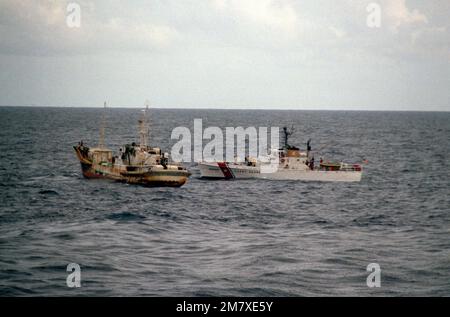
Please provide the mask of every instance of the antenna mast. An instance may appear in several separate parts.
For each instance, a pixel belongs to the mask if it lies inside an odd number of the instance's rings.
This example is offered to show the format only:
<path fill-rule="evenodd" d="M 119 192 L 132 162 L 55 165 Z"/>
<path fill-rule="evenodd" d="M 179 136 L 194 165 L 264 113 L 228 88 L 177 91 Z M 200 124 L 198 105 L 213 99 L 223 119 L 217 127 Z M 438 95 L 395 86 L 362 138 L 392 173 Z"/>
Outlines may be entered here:
<path fill-rule="evenodd" d="M 284 147 L 288 149 L 289 147 L 290 149 L 290 145 L 288 144 L 288 140 L 291 135 L 292 135 L 294 131 L 294 129 L 293 125 L 289 131 L 287 127 L 283 127 L 284 139 Z"/>
<path fill-rule="evenodd" d="M 104 103 L 104 109 L 102 115 L 100 130 L 99 143 L 98 147 L 103 149 L 105 146 L 105 142 L 104 144 L 105 138 L 105 130 L 106 120 L 105 116 L 106 110 L 106 100 Z"/>
<path fill-rule="evenodd" d="M 147 113 L 149 108 L 148 104 L 148 100 L 146 103 L 146 107 L 143 111 L 141 120 L 139 120 L 140 130 L 140 144 L 141 148 L 147 148 L 148 144 L 148 138 L 149 134 L 148 121 Z"/>

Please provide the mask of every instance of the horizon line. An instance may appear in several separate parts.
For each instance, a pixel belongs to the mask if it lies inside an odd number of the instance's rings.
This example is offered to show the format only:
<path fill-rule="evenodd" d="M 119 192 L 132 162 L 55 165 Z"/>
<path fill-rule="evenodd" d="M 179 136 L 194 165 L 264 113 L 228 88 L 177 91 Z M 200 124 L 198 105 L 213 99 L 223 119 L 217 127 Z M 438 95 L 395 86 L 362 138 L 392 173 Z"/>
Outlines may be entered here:
<path fill-rule="evenodd" d="M 253 110 L 262 111 L 329 111 L 349 111 L 372 112 L 450 112 L 450 109 L 441 109 L 443 110 L 435 109 L 428 110 L 418 109 L 365 109 L 343 108 L 335 109 L 337 108 L 294 108 L 288 107 L 274 108 L 244 107 L 240 106 L 236 107 L 187 107 L 174 107 L 170 106 L 166 107 L 157 106 L 155 107 L 149 106 L 150 109 L 167 110 L 240 110 L 249 111 Z M 104 108 L 104 106 L 72 106 L 50 105 L 0 105 L 0 107 L 8 107 L 31 108 L 67 108 L 90 109 L 95 109 Z M 107 108 L 114 109 L 142 109 L 146 106 L 107 106 Z"/>

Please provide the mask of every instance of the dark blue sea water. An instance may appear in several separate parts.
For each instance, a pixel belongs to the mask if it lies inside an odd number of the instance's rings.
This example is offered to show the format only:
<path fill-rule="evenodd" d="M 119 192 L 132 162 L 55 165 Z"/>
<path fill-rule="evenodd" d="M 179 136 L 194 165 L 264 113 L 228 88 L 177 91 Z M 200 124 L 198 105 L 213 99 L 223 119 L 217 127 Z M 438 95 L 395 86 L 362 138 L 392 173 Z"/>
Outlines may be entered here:
<path fill-rule="evenodd" d="M 79 164 L 71 147 L 80 140 L 92 145 L 97 143 L 101 109 L 53 108 L 24 108 L 2 107 L 0 113 L 0 295 L 94 295 L 197 296 L 232 295 L 240 296 L 397 295 L 450 296 L 450 113 L 380 112 L 174 110 L 151 110 L 151 142 L 168 150 L 176 142 L 169 137 L 175 126 L 192 126 L 194 118 L 203 118 L 203 126 L 275 126 L 294 125 L 298 128 L 290 143 L 303 145 L 310 136 L 316 148 L 326 144 L 324 156 L 351 161 L 368 160 L 361 183 L 308 183 L 247 180 L 243 181 L 204 181 L 193 176 L 183 188 L 150 188 L 82 178 Z M 137 139 L 137 119 L 141 112 L 136 109 L 109 109 L 106 143 L 114 149 Z M 66 266 L 73 261 L 81 266 L 81 288 L 68 288 Z M 368 288 L 366 266 L 373 261 L 381 266 L 381 288 Z"/>

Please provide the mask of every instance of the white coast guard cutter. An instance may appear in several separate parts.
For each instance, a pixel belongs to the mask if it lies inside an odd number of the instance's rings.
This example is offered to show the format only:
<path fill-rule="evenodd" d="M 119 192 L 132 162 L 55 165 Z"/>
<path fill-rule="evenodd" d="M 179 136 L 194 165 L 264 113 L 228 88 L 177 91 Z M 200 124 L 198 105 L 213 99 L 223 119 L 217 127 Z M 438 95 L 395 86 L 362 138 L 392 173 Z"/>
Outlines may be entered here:
<path fill-rule="evenodd" d="M 281 149 L 272 149 L 267 156 L 256 158 L 246 158 L 244 162 L 202 162 L 198 164 L 200 172 L 202 178 L 217 179 L 258 179 L 312 181 L 335 182 L 360 182 L 362 175 L 362 166 L 359 164 L 350 164 L 342 162 L 325 162 L 321 160 L 319 164 L 315 165 L 310 145 L 310 141 L 307 142 L 307 151 L 299 151 L 301 149 L 288 145 L 288 137 L 292 133 L 283 128 L 284 136 L 284 147 Z"/>

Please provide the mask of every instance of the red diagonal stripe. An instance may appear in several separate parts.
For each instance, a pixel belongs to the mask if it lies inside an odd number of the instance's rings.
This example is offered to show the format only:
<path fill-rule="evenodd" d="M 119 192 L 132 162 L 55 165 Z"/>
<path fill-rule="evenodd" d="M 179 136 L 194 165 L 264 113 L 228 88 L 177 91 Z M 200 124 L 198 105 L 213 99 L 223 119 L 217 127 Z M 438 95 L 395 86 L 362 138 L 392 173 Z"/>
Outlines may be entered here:
<path fill-rule="evenodd" d="M 226 179 L 230 179 L 233 178 L 233 175 L 231 171 L 226 162 L 219 162 L 217 163 L 219 167 L 224 175 Z"/>

